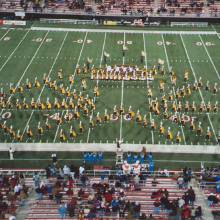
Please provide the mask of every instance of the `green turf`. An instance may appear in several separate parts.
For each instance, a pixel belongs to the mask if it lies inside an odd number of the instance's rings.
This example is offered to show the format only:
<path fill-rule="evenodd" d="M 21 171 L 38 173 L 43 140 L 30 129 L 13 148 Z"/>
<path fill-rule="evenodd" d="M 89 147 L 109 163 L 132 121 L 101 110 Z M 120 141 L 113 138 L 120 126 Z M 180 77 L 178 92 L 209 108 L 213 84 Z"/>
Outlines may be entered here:
<path fill-rule="evenodd" d="M 0 85 L 8 92 L 10 82 L 17 83 L 23 75 L 20 83 L 25 83 L 27 78 L 33 82 L 36 75 L 40 81 L 42 86 L 42 78 L 44 73 L 50 73 L 50 77 L 54 80 L 56 79 L 59 84 L 63 83 L 68 86 L 68 75 L 73 74 L 77 63 L 82 66 L 86 61 L 87 57 L 93 58 L 93 64 L 97 67 L 104 64 L 101 59 L 103 49 L 110 54 L 109 65 L 121 64 L 130 65 L 137 65 L 141 67 L 146 64 L 140 61 L 140 54 L 146 45 L 147 58 L 146 63 L 149 68 L 157 63 L 158 58 L 165 60 L 165 68 L 172 66 L 178 77 L 178 87 L 184 85 L 183 78 L 183 74 L 187 69 L 190 73 L 190 82 L 193 83 L 196 78 L 202 77 L 204 85 L 208 79 L 213 87 L 214 82 L 219 83 L 218 72 L 220 69 L 220 60 L 219 56 L 220 48 L 220 40 L 217 35 L 209 35 L 201 36 L 204 43 L 209 42 L 213 43 L 213 46 L 206 46 L 217 72 L 217 74 L 209 58 L 203 45 L 197 47 L 196 43 L 201 41 L 200 36 L 196 35 L 182 35 L 183 43 L 179 34 L 175 35 L 167 34 L 163 35 L 159 34 L 131 34 L 109 33 L 63 32 L 30 31 L 20 45 L 14 52 L 14 50 L 28 30 L 21 30 L 15 29 L 9 31 L 7 35 L 10 39 L 0 41 L 0 68 L 3 66 L 0 72 Z M 89 119 L 81 114 L 81 120 L 85 128 L 84 134 L 79 134 L 75 141 L 68 138 L 68 142 L 112 142 L 121 136 L 125 142 L 132 143 L 150 143 L 172 144 L 163 137 L 159 136 L 158 129 L 152 133 L 149 126 L 145 129 L 133 121 L 129 122 L 123 120 L 120 124 L 120 120 L 99 126 L 92 130 L 90 130 L 88 125 Z M 94 116 L 94 118 L 99 111 L 102 116 L 106 108 L 110 114 L 113 110 L 114 105 L 120 106 L 123 92 L 123 102 L 126 112 L 131 104 L 134 111 L 140 110 L 142 116 L 146 114 L 148 122 L 152 116 L 156 121 L 158 127 L 163 117 L 149 114 L 149 105 L 147 97 L 147 85 L 143 82 L 124 82 L 124 87 L 122 90 L 122 82 L 105 82 L 99 81 L 100 94 L 101 94 L 97 102 L 97 106 Z M 59 133 L 62 128 L 68 137 L 70 124 L 78 131 L 79 121 L 65 122 L 59 126 L 51 120 L 52 128 L 49 132 L 45 132 L 43 136 L 37 136 L 37 125 L 39 120 L 43 126 L 46 119 L 45 114 L 54 114 L 56 110 L 43 112 L 37 111 L 10 110 L 12 114 L 12 118 L 8 119 L 6 123 L 9 127 L 11 124 L 16 131 L 20 129 L 21 133 L 24 133 L 24 142 L 59 142 Z M 184 133 L 186 144 L 217 144 L 215 139 L 214 132 L 218 137 L 220 117 L 220 114 L 210 113 L 210 122 L 206 113 L 196 114 L 197 120 L 201 121 L 205 132 L 207 127 L 213 127 L 211 140 L 207 143 L 204 137 L 198 137 L 189 130 L 189 125 L 183 128 L 183 133 L 181 127 L 175 123 L 171 123 L 168 119 L 163 121 L 166 128 L 171 127 L 174 137 L 180 130 L 182 138 Z M 32 90 L 13 96 L 12 100 L 15 101 L 16 99 L 30 101 L 33 96 L 36 100 L 40 95 L 41 101 L 46 102 L 47 96 L 53 102 L 56 96 L 59 100 L 67 97 L 54 93 L 46 87 L 41 93 L 41 89 L 32 88 Z M 219 100 L 219 95 L 214 95 L 201 88 L 202 98 L 198 92 L 194 92 L 191 96 L 183 99 L 182 104 L 188 99 L 191 104 L 194 100 L 198 105 L 204 97 L 205 103 L 210 100 L 213 104 Z M 75 79 L 75 83 L 72 89 L 76 88 L 78 92 L 81 91 L 81 79 L 86 77 L 89 89 L 82 94 L 93 96 L 93 91 L 96 81 L 91 81 L 88 76 L 80 75 L 76 75 Z M 124 60 L 122 57 L 121 45 L 116 42 L 124 40 L 124 36 L 126 41 L 132 41 Z M 161 94 L 158 88 L 160 79 L 156 79 L 152 84 L 154 97 L 161 98 Z M 165 94 L 167 94 L 172 88 L 169 81 L 168 70 L 166 74 L 163 78 L 166 82 Z M 13 140 L 1 130 L 0 133 L 0 142 L 12 142 Z M 28 139 L 25 133 L 25 129 L 28 124 L 34 132 L 34 138 Z M 57 72 L 61 67 L 64 72 L 64 80 L 57 79 Z M 0 38 L 5 34 L 7 30 L 0 29 Z M 171 42 L 171 45 L 157 45 L 164 42 Z M 34 42 L 37 38 L 42 38 L 44 42 Z M 76 43 L 78 39 L 85 40 L 85 43 Z M 190 59 L 194 73 L 191 68 L 188 58 Z M 5 112 L 9 110 L 2 110 L 1 115 Z M 46 39 L 53 39 L 48 43 Z M 66 113 L 61 110 L 62 116 Z M 91 43 L 86 42 L 91 39 Z M 171 110 L 169 114 L 174 114 Z"/>
<path fill-rule="evenodd" d="M 201 166 L 201 161 L 206 167 L 210 166 L 213 167 L 217 165 L 220 159 L 220 155 L 200 154 L 182 154 L 154 153 L 154 157 L 156 168 L 167 169 L 173 169 L 175 170 L 182 169 L 184 166 L 191 167 L 195 170 L 199 170 Z M 14 155 L 15 160 L 10 162 L 8 152 L 1 152 L 0 159 L 0 167 L 3 168 L 17 168 L 15 167 L 24 168 L 30 168 L 28 167 L 37 168 L 44 168 L 51 163 L 51 152 L 22 152 L 16 151 Z M 83 154 L 78 152 L 56 152 L 60 165 L 68 164 L 81 165 L 83 161 Z M 114 168 L 115 164 L 115 153 L 110 153 L 104 152 L 104 161 L 98 164 Z M 92 167 L 92 165 L 89 165 L 90 170 Z M 126 153 L 125 156 L 126 159 Z"/>

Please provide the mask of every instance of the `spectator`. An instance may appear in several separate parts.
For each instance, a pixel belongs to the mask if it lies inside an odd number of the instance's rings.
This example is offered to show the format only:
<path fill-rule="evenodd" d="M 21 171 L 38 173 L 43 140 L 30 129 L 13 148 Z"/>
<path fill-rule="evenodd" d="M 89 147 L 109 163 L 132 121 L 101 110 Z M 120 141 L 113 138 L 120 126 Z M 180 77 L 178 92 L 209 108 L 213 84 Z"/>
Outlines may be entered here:
<path fill-rule="evenodd" d="M 57 163 L 57 159 L 58 161 L 56 153 L 53 153 L 51 154 L 52 162 L 55 166 Z"/>
<path fill-rule="evenodd" d="M 61 204 L 59 208 L 58 207 L 58 211 L 60 215 L 61 219 L 65 219 L 67 212 L 67 208 L 65 204 Z"/>
<path fill-rule="evenodd" d="M 14 148 L 13 150 L 10 146 L 9 151 L 10 160 L 14 160 Z"/>
<path fill-rule="evenodd" d="M 202 210 L 201 206 L 198 206 L 196 209 L 195 214 L 195 218 L 198 219 L 202 219 Z"/>
<path fill-rule="evenodd" d="M 215 193 L 211 193 L 208 197 L 208 204 L 210 208 L 211 206 L 219 203 L 219 199 L 213 194 Z"/>
<path fill-rule="evenodd" d="M 134 214 L 134 218 L 138 219 L 140 216 L 141 205 L 137 202 L 136 201 L 133 208 Z"/>

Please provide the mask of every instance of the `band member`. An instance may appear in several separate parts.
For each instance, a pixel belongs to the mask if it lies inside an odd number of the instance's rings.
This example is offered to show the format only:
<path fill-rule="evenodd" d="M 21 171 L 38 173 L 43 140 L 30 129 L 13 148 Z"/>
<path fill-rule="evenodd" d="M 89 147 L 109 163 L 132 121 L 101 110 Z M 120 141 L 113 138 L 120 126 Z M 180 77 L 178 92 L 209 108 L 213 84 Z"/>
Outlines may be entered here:
<path fill-rule="evenodd" d="M 216 95 L 218 91 L 217 83 L 214 84 L 213 93 Z"/>
<path fill-rule="evenodd" d="M 207 80 L 205 90 L 208 91 L 210 90 L 209 80 L 208 82 Z"/>
<path fill-rule="evenodd" d="M 60 136 L 59 134 L 60 138 L 60 141 L 65 142 L 67 139 L 66 135 L 64 133 L 63 129 L 60 130 Z"/>
<path fill-rule="evenodd" d="M 38 133 L 39 135 L 43 135 L 43 128 L 40 124 L 40 122 L 38 122 Z"/>
<path fill-rule="evenodd" d="M 181 143 L 181 136 L 179 131 L 178 130 L 176 137 L 176 143 L 179 144 Z"/>
<path fill-rule="evenodd" d="M 70 136 L 73 140 L 74 139 L 77 137 L 77 133 L 76 132 L 72 127 L 71 125 L 70 129 L 69 134 L 70 132 Z"/>
<path fill-rule="evenodd" d="M 206 138 L 206 140 L 210 140 L 210 139 L 212 135 L 210 128 L 211 127 L 207 127 Z"/>
<path fill-rule="evenodd" d="M 168 127 L 167 136 L 167 138 L 170 142 L 173 138 L 173 137 L 172 133 L 170 129 L 170 127 Z"/>
<path fill-rule="evenodd" d="M 201 124 L 201 122 L 199 122 L 196 133 L 196 136 L 201 136 L 203 131 Z"/>
<path fill-rule="evenodd" d="M 47 131 L 51 129 L 52 126 L 50 124 L 48 118 L 47 118 L 45 123 Z"/>
<path fill-rule="evenodd" d="M 163 125 L 163 122 L 161 120 L 160 125 L 159 132 L 160 136 L 164 135 L 165 133 L 165 129 Z"/>

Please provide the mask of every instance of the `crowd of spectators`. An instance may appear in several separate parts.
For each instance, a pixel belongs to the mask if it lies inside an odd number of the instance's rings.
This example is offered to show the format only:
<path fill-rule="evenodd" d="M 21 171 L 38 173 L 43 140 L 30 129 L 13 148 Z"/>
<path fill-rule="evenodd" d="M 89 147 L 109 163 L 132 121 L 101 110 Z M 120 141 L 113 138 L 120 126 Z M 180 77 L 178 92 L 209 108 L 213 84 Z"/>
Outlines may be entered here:
<path fill-rule="evenodd" d="M 19 206 L 23 206 L 28 196 L 28 188 L 25 183 L 25 178 L 23 174 L 19 175 L 15 174 L 11 176 L 1 174 L 0 177 L 0 219 L 8 218 L 13 219 L 15 219 L 14 215 L 15 215 L 16 210 Z"/>
<path fill-rule="evenodd" d="M 54 1 L 44 0 L 26 0 L 10 1 L 6 4 L 3 3 L 8 0 L 2 0 L 0 3 L 0 7 L 7 6 L 7 9 L 15 9 L 19 7 L 25 10 L 23 11 L 46 12 L 61 12 L 65 13 L 70 12 L 90 13 L 97 14 L 137 15 L 157 15 L 159 14 L 180 15 L 184 16 L 186 14 L 190 15 L 191 14 L 199 16 L 204 14 L 207 15 L 212 15 L 218 14 L 220 10 L 218 1 L 213 0 L 209 0 L 208 2 L 203 1 L 189 0 L 166 0 L 158 1 L 155 8 L 155 1 L 145 0 L 132 1 L 130 0 L 126 1 L 120 0 L 119 1 L 113 0 L 94 0 L 90 1 L 86 0 L 58 0 Z"/>

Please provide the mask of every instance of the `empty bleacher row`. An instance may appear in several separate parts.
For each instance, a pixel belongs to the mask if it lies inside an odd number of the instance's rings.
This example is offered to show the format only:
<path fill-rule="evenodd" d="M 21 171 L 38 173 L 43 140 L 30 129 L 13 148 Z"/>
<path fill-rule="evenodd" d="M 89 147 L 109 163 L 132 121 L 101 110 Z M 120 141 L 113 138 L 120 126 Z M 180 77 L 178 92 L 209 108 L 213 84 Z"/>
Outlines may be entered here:
<path fill-rule="evenodd" d="M 192 0 L 133 0 L 135 1 L 127 0 L 129 1 L 121 0 L 117 1 L 113 0 L 105 0 L 101 1 L 95 0 L 84 0 L 77 1 L 73 0 L 63 1 L 49 1 L 43 0 L 45 1 L 4 0 L 0 0 L 0 11 L 15 11 L 24 10 L 30 12 L 53 13 L 69 13 L 80 14 L 91 13 L 95 14 L 116 15 L 136 15 L 134 14 L 143 15 L 152 15 L 161 16 L 165 15 L 190 16 L 218 16 L 220 12 L 220 1 Z"/>

